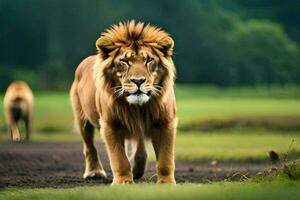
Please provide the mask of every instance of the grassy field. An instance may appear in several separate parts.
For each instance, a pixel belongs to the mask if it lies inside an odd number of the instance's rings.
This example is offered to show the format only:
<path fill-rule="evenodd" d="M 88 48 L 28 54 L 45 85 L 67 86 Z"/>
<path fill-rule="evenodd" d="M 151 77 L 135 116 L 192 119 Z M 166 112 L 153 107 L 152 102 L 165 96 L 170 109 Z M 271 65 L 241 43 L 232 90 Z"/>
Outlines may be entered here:
<path fill-rule="evenodd" d="M 291 151 L 289 154 L 290 157 L 300 157 L 300 134 L 295 133 L 275 134 L 268 131 L 256 130 L 252 134 L 250 129 L 245 133 L 240 133 L 229 131 L 222 131 L 221 133 L 215 132 L 199 134 L 200 133 L 178 134 L 176 145 L 176 155 L 177 159 L 190 160 L 264 160 L 268 159 L 268 153 L 270 150 L 274 150 L 282 155 L 287 152 L 293 138 L 295 141 L 292 146 Z"/>
<path fill-rule="evenodd" d="M 241 183 L 235 183 L 225 182 L 209 184 L 182 184 L 174 187 L 165 185 L 143 184 L 112 187 L 108 186 L 88 187 L 82 187 L 70 189 L 23 189 L 25 190 L 11 189 L 0 192 L 0 199 L 11 200 L 27 199 L 36 200 L 46 200 L 50 199 L 61 200 L 76 200 L 87 199 L 108 200 L 131 199 L 148 200 L 152 199 L 169 200 L 177 200 L 188 199 L 192 200 L 199 199 L 237 199 L 237 200 L 241 199 L 245 200 L 250 199 L 274 200 L 281 199 L 298 200 L 300 197 L 299 189 L 300 185 L 299 182 L 285 181 L 281 181 L 279 182 L 253 183 L 249 182 Z"/>
<path fill-rule="evenodd" d="M 180 85 L 176 87 L 176 93 L 178 105 L 179 129 L 176 142 L 176 155 L 178 159 L 189 159 L 187 160 L 201 159 L 210 160 L 215 159 L 220 160 L 265 159 L 269 150 L 275 150 L 281 153 L 286 152 L 291 140 L 294 138 L 295 142 L 292 147 L 292 155 L 300 155 L 300 87 L 281 87 L 277 86 L 269 87 L 247 88 L 229 88 L 223 89 L 212 87 L 205 87 Z M 33 141 L 80 141 L 80 136 L 75 131 L 70 103 L 68 93 L 37 93 L 35 103 L 34 131 L 32 135 Z M 247 121 L 228 128 L 222 128 L 222 120 L 227 120 L 230 119 L 238 121 L 242 119 Z M 4 141 L 8 139 L 3 120 L 3 114 L 0 117 L 0 140 Z M 198 126 L 203 127 L 208 126 L 212 126 L 209 130 L 203 131 L 194 128 Z M 243 126 L 249 124 L 248 119 L 254 120 L 253 127 Z M 212 125 L 205 122 L 213 119 L 217 123 Z M 278 124 L 286 128 L 283 131 L 274 125 Z M 188 131 L 180 128 L 185 126 L 189 127 Z M 0 105 L 0 112 L 2 112 L 2 105 Z M 264 128 L 264 123 L 269 126 Z M 290 125 L 295 126 L 290 130 Z"/>
<path fill-rule="evenodd" d="M 300 117 L 300 87 L 291 86 L 289 87 L 281 87 L 277 86 L 269 87 L 247 88 L 230 88 L 224 89 L 212 87 L 204 87 L 189 85 L 177 85 L 176 90 L 178 109 L 179 126 L 203 121 L 211 119 L 227 119 L 243 117 L 255 117 L 262 116 L 269 117 L 273 116 L 288 117 Z M 73 125 L 73 119 L 68 92 L 60 93 L 37 93 L 35 101 L 35 111 L 34 130 L 38 132 L 53 132 L 72 131 Z M 0 115 L 0 126 L 1 134 L 3 134 L 5 128 L 3 115 Z M 2 104 L 3 94 L 0 97 L 0 113 L 4 112 Z"/>
<path fill-rule="evenodd" d="M 179 125 L 187 124 L 193 122 L 197 122 L 209 119 L 221 119 L 256 116 L 300 116 L 300 88 L 294 87 L 278 87 L 238 88 L 231 88 L 223 89 L 212 87 L 186 86 L 176 86 L 176 92 L 178 103 L 178 107 Z"/>

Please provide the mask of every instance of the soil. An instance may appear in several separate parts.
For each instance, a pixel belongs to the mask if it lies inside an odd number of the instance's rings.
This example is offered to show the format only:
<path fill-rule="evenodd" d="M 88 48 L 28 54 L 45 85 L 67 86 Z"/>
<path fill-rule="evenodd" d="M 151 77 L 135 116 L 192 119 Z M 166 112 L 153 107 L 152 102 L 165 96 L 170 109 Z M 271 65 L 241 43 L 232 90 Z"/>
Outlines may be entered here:
<path fill-rule="evenodd" d="M 87 186 L 103 184 L 110 184 L 112 180 L 112 176 L 109 165 L 108 159 L 103 144 L 98 144 L 98 150 L 100 154 L 103 165 L 108 175 L 108 179 L 92 179 L 86 180 L 82 178 L 84 167 L 84 163 L 82 151 L 82 143 L 78 142 L 66 143 L 0 143 L 0 190 L 11 187 L 26 188 L 42 188 L 46 187 L 59 188 L 67 188 L 81 186 Z M 202 183 L 214 181 L 229 180 L 237 181 L 245 179 L 254 175 L 271 167 L 268 162 L 256 162 L 252 161 L 234 162 L 184 161 L 176 161 L 176 179 L 178 183 L 187 182 L 193 182 Z M 136 182 L 152 182 L 156 181 L 155 162 L 149 162 L 146 172 L 142 179 Z"/>

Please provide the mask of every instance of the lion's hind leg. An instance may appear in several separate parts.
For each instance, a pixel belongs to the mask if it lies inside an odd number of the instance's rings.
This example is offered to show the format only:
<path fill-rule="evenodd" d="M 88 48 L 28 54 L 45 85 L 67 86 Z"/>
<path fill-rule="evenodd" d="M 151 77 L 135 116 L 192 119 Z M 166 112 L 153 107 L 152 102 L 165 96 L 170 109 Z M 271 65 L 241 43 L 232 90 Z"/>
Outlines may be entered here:
<path fill-rule="evenodd" d="M 32 118 L 31 113 L 28 113 L 24 119 L 25 126 L 26 130 L 25 141 L 28 142 L 29 142 L 31 133 L 31 128 Z"/>
<path fill-rule="evenodd" d="M 6 108 L 5 111 L 5 117 L 7 125 L 7 127 L 11 137 L 11 140 L 15 142 L 16 141 L 20 141 L 20 135 L 19 130 L 17 126 L 18 118 L 14 116 L 13 110 L 10 108 Z"/>
<path fill-rule="evenodd" d="M 12 118 L 10 118 L 8 123 L 9 129 L 11 136 L 12 141 L 17 142 L 15 141 L 20 141 L 20 135 L 19 130 L 17 126 L 17 122 L 16 119 Z"/>
<path fill-rule="evenodd" d="M 131 151 L 130 160 L 132 164 L 133 168 L 133 178 L 136 179 L 140 179 L 144 174 L 146 168 L 148 153 L 147 155 L 147 150 L 145 146 L 145 143 L 142 138 L 140 141 L 130 141 L 127 145 L 131 147 Z"/>
<path fill-rule="evenodd" d="M 104 170 L 100 160 L 98 157 L 98 154 L 96 148 L 94 144 L 94 126 L 82 117 L 82 110 L 78 96 L 75 90 L 73 84 L 71 92 L 71 97 L 72 105 L 74 113 L 80 132 L 83 139 L 83 152 L 85 159 L 85 171 L 83 177 L 84 178 L 106 178 L 107 176 Z"/>
<path fill-rule="evenodd" d="M 87 121 L 81 129 L 81 133 L 84 143 L 84 147 L 83 151 L 85 158 L 85 165 L 86 163 L 85 171 L 83 177 L 84 178 L 95 178 L 99 177 L 106 178 L 107 176 L 99 159 L 97 151 L 93 141 L 94 139 L 94 127 Z"/>

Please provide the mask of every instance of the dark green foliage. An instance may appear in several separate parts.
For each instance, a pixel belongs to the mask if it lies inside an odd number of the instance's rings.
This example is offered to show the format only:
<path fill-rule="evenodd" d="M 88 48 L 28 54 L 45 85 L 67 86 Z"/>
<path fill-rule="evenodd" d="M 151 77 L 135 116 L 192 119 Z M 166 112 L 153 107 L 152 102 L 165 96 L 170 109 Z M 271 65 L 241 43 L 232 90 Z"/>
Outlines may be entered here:
<path fill-rule="evenodd" d="M 227 34 L 227 38 L 230 44 L 230 47 L 234 49 L 235 58 L 233 60 L 233 65 L 240 79 L 238 83 L 241 84 L 248 84 L 265 83 L 269 84 L 274 83 L 285 83 L 293 80 L 293 72 L 297 69 L 299 62 L 298 58 L 299 52 L 298 46 L 286 35 L 278 24 L 272 22 L 259 20 L 253 20 L 241 23 L 237 23 L 235 27 Z"/>
<path fill-rule="evenodd" d="M 300 37 L 300 5 L 295 1 L 261 0 L 250 1 L 236 0 L 193 0 L 189 1 L 155 0 L 151 1 L 131 0 L 127 1 L 113 0 L 92 0 L 88 1 L 74 0 L 50 0 L 46 1 L 34 0 L 0 0 L 0 22 L 1 26 L 0 39 L 0 91 L 4 90 L 10 82 L 16 79 L 22 79 L 29 82 L 34 89 L 49 89 L 63 90 L 69 88 L 75 68 L 84 57 L 95 53 L 95 42 L 102 31 L 110 25 L 123 21 L 134 19 L 161 26 L 173 36 L 175 41 L 175 53 L 174 58 L 178 71 L 177 82 L 186 82 L 212 84 L 221 86 L 234 85 L 240 85 L 300 83 L 300 52 L 299 47 Z"/>

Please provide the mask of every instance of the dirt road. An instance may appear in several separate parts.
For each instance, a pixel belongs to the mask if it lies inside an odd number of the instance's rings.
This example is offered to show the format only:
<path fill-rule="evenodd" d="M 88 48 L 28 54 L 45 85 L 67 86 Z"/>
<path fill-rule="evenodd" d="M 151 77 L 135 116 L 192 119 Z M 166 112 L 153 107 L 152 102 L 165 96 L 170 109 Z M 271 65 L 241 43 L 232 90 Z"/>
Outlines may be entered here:
<path fill-rule="evenodd" d="M 0 188 L 14 187 L 29 188 L 35 188 L 52 187 L 57 188 L 83 186 L 103 184 L 110 184 L 112 177 L 108 161 L 103 144 L 98 144 L 98 149 L 100 153 L 103 164 L 109 176 L 108 179 L 84 180 L 82 176 L 84 168 L 84 164 L 82 152 L 82 144 L 79 142 L 71 143 L 19 143 L 15 144 L 9 143 L 0 143 Z M 227 162 L 212 164 L 210 162 L 198 161 L 176 161 L 176 178 L 177 182 L 206 182 L 224 180 L 240 180 L 244 178 L 252 176 L 258 172 L 263 171 L 270 167 L 267 162 L 262 162 L 258 163 L 249 161 L 247 162 Z M 154 162 L 150 162 L 145 175 L 140 181 L 145 182 L 156 181 L 155 170 L 155 166 Z"/>

